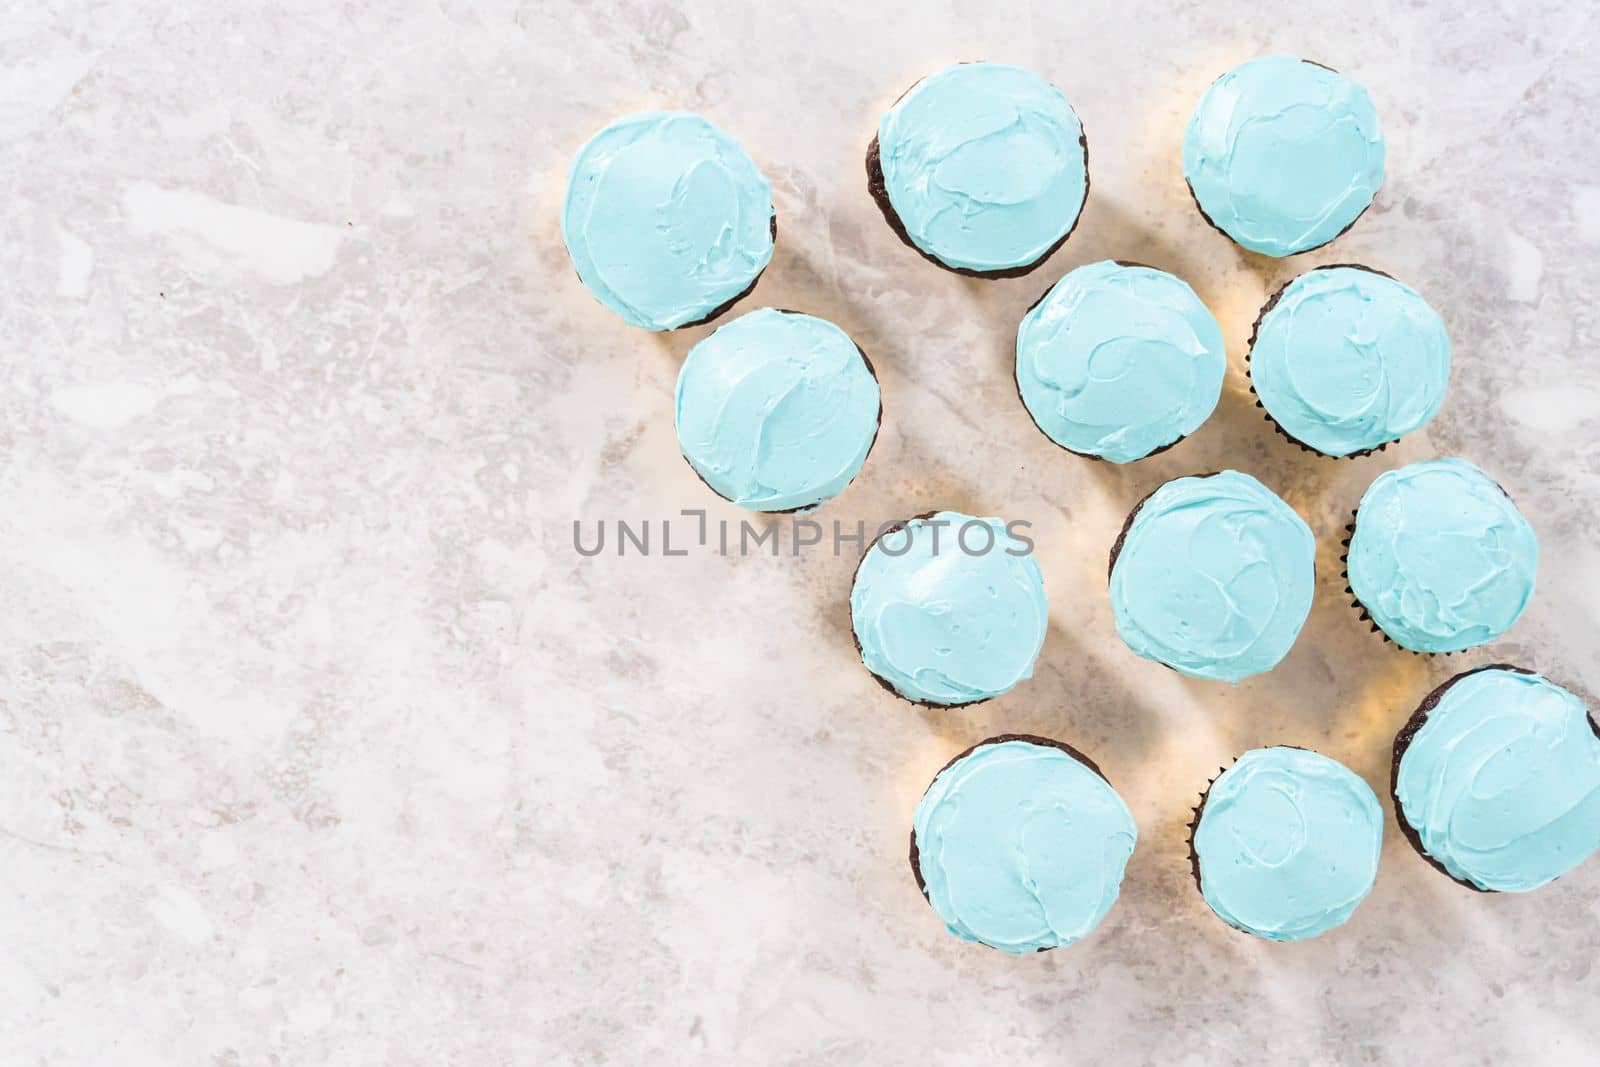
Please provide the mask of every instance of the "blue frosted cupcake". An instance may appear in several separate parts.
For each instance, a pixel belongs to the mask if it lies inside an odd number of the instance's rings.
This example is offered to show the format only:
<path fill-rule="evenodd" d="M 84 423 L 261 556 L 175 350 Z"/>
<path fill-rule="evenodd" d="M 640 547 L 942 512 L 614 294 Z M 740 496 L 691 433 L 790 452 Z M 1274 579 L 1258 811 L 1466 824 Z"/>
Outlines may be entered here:
<path fill-rule="evenodd" d="M 1227 924 L 1263 939 L 1280 942 L 1299 941 L 1318 936 L 1346 922 L 1373 887 L 1381 852 L 1383 815 L 1375 794 L 1359 776 L 1334 760 L 1298 747 L 1273 747 L 1247 751 L 1215 779 L 1201 799 L 1191 828 L 1190 855 L 1194 878 L 1208 906 Z"/>
<path fill-rule="evenodd" d="M 1087 150 L 1081 122 L 1062 94 L 1039 76 L 1020 68 L 989 62 L 954 64 L 924 78 L 902 95 L 882 118 L 867 155 L 868 189 L 894 233 L 925 258 L 956 273 L 988 278 L 1015 277 L 1029 272 L 1058 248 L 1075 227 L 1088 191 Z"/>
<path fill-rule="evenodd" d="M 1315 584 L 1315 539 L 1303 518 L 1251 475 L 1230 471 L 1170 480 L 1135 506 L 1110 553 L 1110 594 L 1117 631 L 1133 651 L 1191 677 L 1236 682 L 1274 667 L 1291 649 L 1309 613 Z"/>
<path fill-rule="evenodd" d="M 1090 759 L 1061 742 L 1028 735 L 998 735 L 956 756 L 935 778 L 915 810 L 909 857 L 917 886 L 953 935 L 1018 956 L 1073 944 L 1094 931 L 1118 898 L 1125 866 L 1137 843 L 1137 828 L 1129 809 Z"/>
<path fill-rule="evenodd" d="M 1287 283 L 1264 306 L 1252 333 L 1245 367 L 1258 403 L 1281 434 L 1306 450 L 1333 457 L 1357 457 L 1375 452 L 1428 423 L 1442 405 L 1450 372 L 1450 342 L 1441 317 L 1416 291 L 1383 273 L 1357 264 L 1316 268 Z"/>
<path fill-rule="evenodd" d="M 1215 318 L 1186 282 L 1173 275 L 1138 264 L 1104 261 L 1074 269 L 1061 279 L 1026 313 L 1017 333 L 1015 375 L 1019 395 L 1036 426 L 1059 446 L 1081 455 L 1123 464 L 1164 451 L 1200 426 L 1217 406 L 1226 369 L 1225 343 Z"/>
<path fill-rule="evenodd" d="M 723 498 L 755 512 L 792 512 L 808 510 L 839 494 L 859 472 L 875 440 L 881 413 L 880 391 L 869 360 L 843 330 L 828 321 L 805 314 L 766 308 L 737 317 L 691 348 L 681 370 L 676 389 L 675 422 L 681 452 L 702 480 Z"/>
<path fill-rule="evenodd" d="M 710 322 L 751 290 L 772 256 L 777 228 L 769 183 L 735 139 L 703 118 L 688 112 L 647 111 L 626 116 L 606 126 L 581 147 L 570 166 L 561 220 L 563 238 L 580 279 L 593 296 L 631 325 L 658 331 Z"/>
<path fill-rule="evenodd" d="M 1566 873 L 1600 849 L 1600 729 L 1582 699 L 1533 672 L 1508 665 L 1490 665 L 1454 677 L 1428 695 L 1396 737 L 1391 782 L 1396 819 L 1409 843 L 1435 868 L 1468 888 L 1489 892 L 1533 891 Z"/>
<path fill-rule="evenodd" d="M 1416 463 L 1380 475 L 1364 493 L 1351 528 L 1346 565 L 1347 588 L 1364 620 L 1400 647 L 1419 653 L 1449 653 L 1482 645 L 1504 634 L 1522 614 L 1534 592 L 1539 556 L 1538 538 L 1514 503 L 1494 480 L 1466 460 L 1450 458 Z"/>
<path fill-rule="evenodd" d="M 1273 55 L 1249 60 L 1219 78 L 1203 95 L 1186 128 L 1182 150 L 1183 172 L 1199 209 L 1208 222 L 1245 249 L 1277 258 L 1325 246 L 1350 227 L 1371 203 L 1383 180 L 1386 149 L 1376 110 L 1364 87 L 1325 66 L 1290 56 Z"/>
<path fill-rule="evenodd" d="M 869 546 L 856 571 L 850 601 L 852 629 L 863 663 L 886 689 L 912 702 L 932 707 L 966 705 L 999 696 L 1031 676 L 1048 627 L 1048 609 L 1039 568 L 1031 553 L 1032 543 L 1012 534 L 1003 521 L 941 510 L 889 526 Z"/>

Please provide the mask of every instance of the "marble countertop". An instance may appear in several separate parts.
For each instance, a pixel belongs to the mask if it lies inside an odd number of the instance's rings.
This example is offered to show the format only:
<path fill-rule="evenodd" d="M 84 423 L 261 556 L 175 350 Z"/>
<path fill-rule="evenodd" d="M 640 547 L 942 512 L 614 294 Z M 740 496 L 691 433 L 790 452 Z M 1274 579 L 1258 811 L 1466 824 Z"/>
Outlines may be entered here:
<path fill-rule="evenodd" d="M 1345 761 L 1386 797 L 1391 735 L 1427 689 L 1466 665 L 1511 659 L 1599 696 L 1600 309 L 1593 298 L 1600 225 L 1593 4 L 1356 3 L 1273 14 L 1260 4 L 926 4 L 562 3 L 86 2 L 18 6 L 1 32 L 0 560 L 6 609 L 0 616 L 0 1040 L 16 1064 L 864 1063 L 1595 1062 L 1600 859 L 1532 895 L 1479 896 L 1447 882 L 1410 851 L 1390 820 L 1375 891 L 1344 928 L 1304 945 L 1261 944 L 1213 919 L 1191 883 L 1183 841 L 1197 791 L 1240 750 L 1283 741 Z M 933 713 L 892 699 L 853 659 L 846 602 L 855 553 L 578 555 L 573 521 L 660 520 L 692 507 L 737 524 L 676 454 L 670 403 L 679 361 L 706 328 L 660 336 L 627 329 L 581 290 L 558 236 L 565 162 L 603 121 L 644 105 L 695 108 L 736 134 L 775 183 L 778 251 L 751 300 L 833 318 L 870 352 L 884 385 L 883 433 L 860 479 L 816 517 L 854 526 L 944 506 L 1032 521 L 1053 618 L 1036 677 L 1002 700 Z M 950 938 L 916 890 L 905 860 L 911 809 L 936 768 L 972 741 L 1006 730 L 1057 736 L 1091 753 L 1130 804 L 1142 832 L 1119 903 L 1095 935 L 1074 948 L 1019 960 Z M 1000 58 L 1037 69 L 1065 90 L 1088 129 L 1093 187 L 1079 231 L 1044 269 L 1022 280 L 980 283 L 935 270 L 892 237 L 865 191 L 862 157 L 879 112 L 924 71 L 961 58 Z M 1258 475 L 1305 515 L 1320 538 L 1318 597 L 1302 639 L 1279 669 L 1235 687 L 1188 680 L 1131 654 L 1115 636 L 1105 589 L 1106 552 L 1131 503 L 1168 477 L 1231 465 Z M 1218 414 L 1179 448 L 1129 467 L 1075 460 L 1036 432 L 1014 395 L 1010 349 L 1020 313 L 1067 268 L 1114 255 L 1174 270 L 1222 320 L 1232 363 Z M 1369 215 L 1331 247 L 1282 264 L 1240 254 L 1193 211 L 1178 166 L 1181 126 L 1205 84 L 1233 63 L 1268 50 L 1300 53 L 1349 71 L 1372 90 L 1390 141 L 1388 181 Z M 1385 269 L 1425 292 L 1450 325 L 1457 357 L 1450 396 L 1429 429 L 1376 456 L 1338 463 L 1302 453 L 1274 435 L 1248 400 L 1240 357 L 1263 296 L 1307 266 L 1352 260 Z M 1382 469 L 1444 453 L 1470 457 L 1508 486 L 1544 541 L 1539 593 L 1505 641 L 1451 660 L 1403 655 L 1366 631 L 1341 595 L 1338 537 L 1359 492 Z"/>

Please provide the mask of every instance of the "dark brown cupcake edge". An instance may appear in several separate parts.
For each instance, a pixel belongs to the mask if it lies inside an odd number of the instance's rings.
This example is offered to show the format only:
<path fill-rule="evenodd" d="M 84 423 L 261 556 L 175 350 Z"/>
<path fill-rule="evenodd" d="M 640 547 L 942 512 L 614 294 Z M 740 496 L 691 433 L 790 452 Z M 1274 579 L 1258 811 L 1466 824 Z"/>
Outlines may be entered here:
<path fill-rule="evenodd" d="M 929 789 L 938 776 L 982 747 L 1014 741 L 1019 741 L 1060 750 L 1087 767 L 1110 786 L 1109 780 L 1094 761 L 1072 746 L 1057 740 L 1036 735 L 1008 733 L 989 737 L 976 743 L 954 756 L 930 780 Z M 924 878 L 920 869 L 920 854 L 914 825 L 909 836 L 909 861 L 918 889 L 931 906 Z M 1036 953 L 1051 950 L 1047 947 L 1038 949 Z"/>
<path fill-rule="evenodd" d="M 1359 510 L 1359 507 L 1352 510 L 1352 520 L 1345 528 L 1346 537 L 1340 541 L 1345 553 L 1340 556 L 1345 593 L 1352 597 L 1351 606 L 1356 610 L 1361 621 L 1369 624 L 1371 632 L 1378 635 L 1383 643 L 1403 652 L 1418 656 L 1432 657 L 1438 655 L 1452 656 L 1455 652 L 1437 653 L 1427 652 L 1407 648 L 1397 643 L 1379 626 L 1366 607 L 1354 593 L 1349 573 L 1349 556 Z"/>

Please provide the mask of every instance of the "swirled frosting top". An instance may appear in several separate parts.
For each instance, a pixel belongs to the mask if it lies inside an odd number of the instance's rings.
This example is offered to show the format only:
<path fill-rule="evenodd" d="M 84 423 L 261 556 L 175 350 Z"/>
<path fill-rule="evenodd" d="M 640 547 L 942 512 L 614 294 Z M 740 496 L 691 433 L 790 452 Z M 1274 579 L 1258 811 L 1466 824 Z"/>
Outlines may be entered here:
<path fill-rule="evenodd" d="M 1366 90 L 1357 82 L 1324 67 L 1291 56 L 1273 55 L 1249 60 L 1220 77 L 1204 93 L 1186 128 L 1182 150 L 1184 174 L 1204 214 L 1239 245 L 1262 254 L 1280 257 L 1316 248 L 1334 239 L 1369 206 L 1383 180 L 1386 148 L 1376 111 Z"/>
<path fill-rule="evenodd" d="M 814 316 L 765 308 L 734 319 L 691 348 L 678 378 L 674 418 L 681 450 L 698 474 L 720 495 L 753 511 L 786 511 L 812 507 L 839 494 L 861 468 L 878 430 L 880 389 L 856 345 L 840 327 Z"/>
<path fill-rule="evenodd" d="M 1600 747 L 1585 704 L 1572 693 L 1538 675 L 1496 667 L 1459 676 L 1442 695 L 1400 757 L 1395 782 L 1395 799 L 1407 824 L 1415 830 L 1425 851 L 1454 877 L 1488 891 L 1519 892 L 1535 889 L 1566 873 L 1600 848 Z"/>
<path fill-rule="evenodd" d="M 1415 463 L 1380 475 L 1361 498 L 1350 548 L 1347 570 L 1353 594 L 1384 633 L 1403 648 L 1430 653 L 1457 651 L 1481 645 L 1505 633 L 1521 615 L 1534 591 L 1539 553 L 1538 538 L 1519 510 L 1495 481 L 1474 465 L 1456 457 Z"/>
<path fill-rule="evenodd" d="M 1314 586 L 1315 540 L 1304 519 L 1256 479 L 1234 470 L 1214 475 L 1174 479 L 1159 488 L 1136 510 L 1111 570 L 1110 593 L 1117 631 L 1133 651 L 1193 677 L 1236 682 L 1274 667 L 1292 647 L 1310 610 Z"/>
<path fill-rule="evenodd" d="M 878 133 L 879 158 L 888 198 L 913 244 L 947 266 L 981 272 L 1019 268 L 1041 259 L 1070 232 L 1084 204 L 1088 183 L 1082 125 L 1061 92 L 1032 72 L 1007 65 L 983 62 L 952 65 L 920 80 L 881 118 Z"/>
<path fill-rule="evenodd" d="M 1253 386 L 1266 411 L 1293 438 L 1327 455 L 1340 456 L 1370 450 L 1424 426 L 1443 402 L 1450 369 L 1450 343 L 1441 317 L 1413 288 L 1364 267 L 1338 267 L 1314 269 L 1291 281 L 1259 322 L 1248 365 Z"/>
<path fill-rule="evenodd" d="M 1016 343 L 1016 376 L 1019 392 L 1033 420 L 1048 437 L 1069 450 L 1121 463 L 1138 460 L 1196 430 L 1217 405 L 1226 368 L 1225 344 L 1216 319 L 1184 281 L 1154 268 L 1103 261 L 1076 268 L 1059 280 L 1023 318 Z"/>
<path fill-rule="evenodd" d="M 1316 753 L 1287 746 L 1249 750 L 1217 778 L 1207 793 L 1194 839 L 1202 893 L 1211 910 L 1232 926 L 1271 941 L 1298 941 L 1315 937 L 1345 922 L 1373 887 L 1381 852 L 1383 814 L 1373 790 L 1358 776 L 1340 763 Z"/>
<path fill-rule="evenodd" d="M 901 695 L 913 701 L 946 705 L 970 703 L 1000 695 L 1030 676 L 1047 631 L 1048 613 L 1041 572 L 1031 553 L 1031 543 L 1009 532 L 1003 520 L 943 511 L 888 532 L 875 541 L 861 560 L 850 599 L 852 623 L 865 665 Z"/>
<path fill-rule="evenodd" d="M 602 129 L 581 147 L 571 163 L 561 221 L 563 237 L 577 273 L 592 295 L 631 325 L 663 331 L 702 320 L 751 286 L 770 260 L 773 250 L 771 186 L 736 140 L 694 113 L 651 111 L 624 116 Z"/>
<path fill-rule="evenodd" d="M 913 821 L 919 871 L 928 900 L 953 935 L 1017 955 L 1069 945 L 1091 933 L 1117 900 L 1126 863 L 1137 842 L 1137 829 L 1129 809 L 1105 779 L 1062 749 L 1021 740 L 981 744 L 940 772 L 917 807 Z"/>

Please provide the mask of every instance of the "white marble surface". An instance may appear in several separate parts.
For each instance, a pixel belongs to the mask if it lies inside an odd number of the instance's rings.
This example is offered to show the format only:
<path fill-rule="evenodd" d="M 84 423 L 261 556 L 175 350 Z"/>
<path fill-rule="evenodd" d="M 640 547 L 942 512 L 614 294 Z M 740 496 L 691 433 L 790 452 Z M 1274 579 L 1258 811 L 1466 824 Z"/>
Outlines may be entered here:
<path fill-rule="evenodd" d="M 1348 762 L 1385 796 L 1391 735 L 1423 691 L 1461 666 L 1508 658 L 1600 691 L 1600 549 L 1594 536 L 1600 407 L 1593 263 L 1600 247 L 1592 3 L 1306 5 L 1287 13 L 1251 0 L 1190 4 L 805 3 L 187 2 L 12 4 L 0 29 L 0 367 L 0 731 L 0 1059 L 17 1064 L 1008 1063 L 1595 1062 L 1600 860 L 1531 896 L 1478 897 L 1425 868 L 1390 823 L 1376 890 L 1347 926 L 1308 945 L 1259 944 L 1212 919 L 1190 882 L 1183 846 L 1189 804 L 1216 767 L 1249 746 L 1290 741 Z M 774 180 L 781 241 L 753 300 L 833 317 L 863 343 L 883 377 L 886 423 L 862 478 L 820 518 L 879 520 L 945 505 L 1033 521 L 1053 611 L 1038 676 L 1007 697 L 967 711 L 924 712 L 888 697 L 853 660 L 845 607 L 851 558 L 577 557 L 571 522 L 667 516 L 688 505 L 730 519 L 675 453 L 670 396 L 679 361 L 704 328 L 661 337 L 627 329 L 580 290 L 555 221 L 566 158 L 612 115 L 648 104 L 697 108 L 736 133 Z M 1007 729 L 1056 735 L 1092 753 L 1131 804 L 1143 831 L 1118 907 L 1076 948 L 1018 960 L 953 940 L 918 895 L 904 860 L 910 812 L 934 769 L 971 741 Z M 879 111 L 926 69 L 978 56 L 1028 64 L 1064 88 L 1088 128 L 1094 184 L 1081 230 L 1035 277 L 984 285 L 936 271 L 892 238 L 864 191 L 862 156 Z M 1321 540 L 1319 597 L 1302 640 L 1280 669 L 1235 688 L 1184 680 L 1119 645 L 1104 592 L 1105 553 L 1130 503 L 1165 478 L 1227 464 L 1258 474 L 1308 516 Z M 1009 378 L 1018 315 L 1063 270 L 1107 255 L 1143 260 L 1184 275 L 1222 318 L 1234 365 L 1218 415 L 1183 446 L 1127 469 L 1082 462 L 1055 449 L 1027 422 Z M 1372 89 L 1390 137 L 1389 179 L 1374 210 L 1334 246 L 1284 265 L 1242 256 L 1197 217 L 1179 177 L 1180 127 L 1210 78 L 1265 50 L 1296 51 L 1350 71 Z M 1299 268 L 1360 260 L 1414 283 L 1442 309 L 1457 346 L 1451 397 L 1429 430 L 1378 456 L 1340 464 L 1299 453 L 1269 431 L 1245 394 L 1238 359 L 1262 296 Z M 1524 621 L 1494 648 L 1439 662 L 1397 653 L 1363 630 L 1339 595 L 1338 529 L 1368 479 L 1401 462 L 1451 452 L 1476 460 L 1512 489 L 1544 539 L 1542 586 Z"/>

